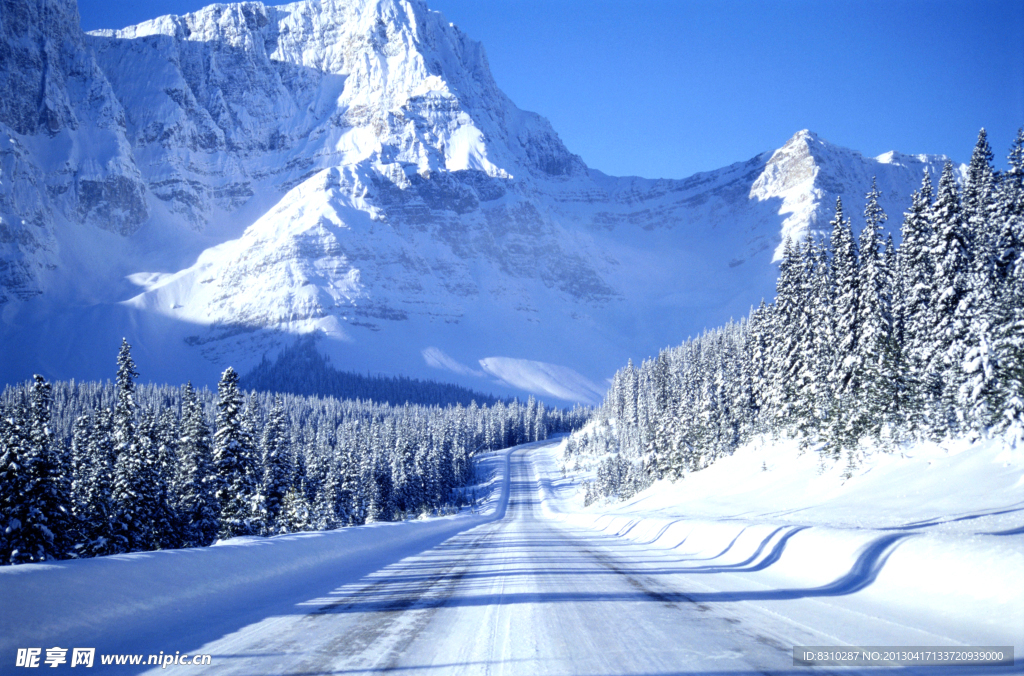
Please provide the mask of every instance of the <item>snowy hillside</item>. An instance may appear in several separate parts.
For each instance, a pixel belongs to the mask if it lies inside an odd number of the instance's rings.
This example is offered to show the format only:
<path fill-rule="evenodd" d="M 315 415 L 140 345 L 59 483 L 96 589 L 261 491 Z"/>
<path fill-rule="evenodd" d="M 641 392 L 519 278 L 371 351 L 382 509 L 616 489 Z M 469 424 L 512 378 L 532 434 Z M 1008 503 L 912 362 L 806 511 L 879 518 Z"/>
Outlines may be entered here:
<path fill-rule="evenodd" d="M 0 18 L 0 67 L 13 95 L 0 108 L 0 341 L 15 358 L 3 362 L 0 378 L 9 381 L 40 371 L 50 377 L 106 378 L 122 334 L 134 344 L 144 379 L 210 382 L 229 363 L 243 371 L 299 334 L 321 335 L 320 346 L 340 368 L 452 380 L 479 389 L 596 402 L 615 367 L 746 312 L 763 297 L 773 295 L 782 237 L 824 228 L 838 195 L 856 215 L 874 175 L 893 227 L 926 170 L 937 174 L 944 157 L 889 154 L 869 159 L 801 130 L 776 151 L 683 180 L 610 177 L 587 167 L 563 145 L 546 119 L 515 107 L 492 79 L 483 48 L 418 0 L 311 0 L 275 7 L 256 2 L 212 6 L 182 17 L 163 17 L 129 28 L 82 34 L 73 0 L 9 3 L 20 10 Z"/>
<path fill-rule="evenodd" d="M 1024 585 L 1019 574 L 1024 564 L 1024 504 L 1020 501 L 1024 477 L 1024 453 L 999 441 L 920 442 L 894 453 L 874 452 L 852 477 L 844 478 L 844 462 L 823 462 L 817 453 L 800 451 L 798 441 L 758 438 L 711 466 L 674 483 L 664 480 L 622 503 L 599 502 L 584 509 L 581 481 L 594 479 L 586 468 L 561 474 L 563 445 L 539 454 L 538 467 L 550 514 L 571 524 L 593 528 L 666 551 L 696 573 L 715 572 L 771 612 L 780 612 L 796 622 L 813 618 L 819 603 L 831 605 L 832 631 L 847 631 L 862 624 L 882 643 L 897 632 L 913 626 L 962 642 L 1020 644 L 1024 637 Z M 800 595 L 760 593 L 764 589 L 785 589 L 791 586 L 806 588 Z M 786 603 L 784 598 L 817 597 L 816 602 Z"/>

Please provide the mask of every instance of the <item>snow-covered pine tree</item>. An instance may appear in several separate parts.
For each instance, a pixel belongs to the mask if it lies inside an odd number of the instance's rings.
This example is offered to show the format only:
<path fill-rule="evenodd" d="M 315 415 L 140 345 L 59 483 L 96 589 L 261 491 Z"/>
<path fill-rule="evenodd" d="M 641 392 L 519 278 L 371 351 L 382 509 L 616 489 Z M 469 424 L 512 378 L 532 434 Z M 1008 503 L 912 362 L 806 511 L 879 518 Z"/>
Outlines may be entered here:
<path fill-rule="evenodd" d="M 144 496 L 139 492 L 140 484 L 147 484 L 148 461 L 147 452 L 140 440 L 137 429 L 137 409 L 135 383 L 138 373 L 130 351 L 130 345 L 123 338 L 117 359 L 117 370 L 115 382 L 116 394 L 113 422 L 113 447 L 115 459 L 111 491 L 112 513 L 110 534 L 112 550 L 124 552 L 146 550 L 150 544 L 151 524 L 150 504 L 144 502 Z"/>
<path fill-rule="evenodd" d="M 382 448 L 371 461 L 368 487 L 369 491 L 366 521 L 368 523 L 393 520 L 394 508 L 394 500 L 389 463 L 386 458 L 386 454 Z"/>
<path fill-rule="evenodd" d="M 882 269 L 888 280 L 889 300 L 891 323 L 889 339 L 885 346 L 885 351 L 879 362 L 888 379 L 884 385 L 885 391 L 881 399 L 886 405 L 880 412 L 882 425 L 881 429 L 890 448 L 892 443 L 902 440 L 906 435 L 908 412 L 908 401 L 911 388 L 908 362 L 903 339 L 900 293 L 898 258 L 891 233 L 887 238 L 882 260 Z"/>
<path fill-rule="evenodd" d="M 994 155 L 988 143 L 986 131 L 981 128 L 963 184 L 961 203 L 961 217 L 969 239 L 969 243 L 977 269 L 985 277 L 991 275 L 994 264 L 994 247 L 996 233 L 993 229 L 994 224 L 991 220 L 992 203 L 998 183 L 998 177 L 992 166 Z M 985 283 L 982 278 L 978 282 Z"/>
<path fill-rule="evenodd" d="M 768 395 L 771 388 L 769 377 L 769 365 L 771 341 L 774 332 L 772 327 L 774 319 L 772 313 L 774 306 L 767 306 L 762 298 L 757 309 L 753 311 L 747 324 L 748 329 L 747 348 L 751 374 L 751 385 L 752 391 L 751 414 L 753 425 L 752 433 L 762 433 L 767 431 L 767 406 L 769 406 Z"/>
<path fill-rule="evenodd" d="M 278 522 L 286 492 L 293 482 L 293 469 L 288 423 L 283 401 L 279 395 L 274 398 L 274 404 L 268 416 L 260 441 L 260 450 L 262 473 L 262 481 L 261 492 L 264 497 L 268 532 L 281 532 Z"/>
<path fill-rule="evenodd" d="M 318 530 L 331 530 L 337 528 L 341 525 L 338 516 L 338 500 L 341 483 L 338 466 L 333 457 L 328 457 L 324 467 L 324 475 L 321 481 L 313 504 L 312 515 L 312 527 Z"/>
<path fill-rule="evenodd" d="M 929 365 L 933 362 L 934 348 L 931 333 L 935 322 L 933 301 L 935 290 L 933 284 L 935 266 L 931 252 L 931 245 L 934 235 L 929 213 L 932 199 L 932 186 L 930 177 L 926 172 L 919 191 L 913 192 L 911 208 L 905 213 L 901 231 L 902 242 L 897 253 L 898 275 L 898 300 L 896 306 L 898 336 L 901 340 L 907 367 L 907 386 L 906 419 L 912 431 L 923 431 L 927 424 L 925 417 L 929 402 L 935 398 L 935 379 L 929 376 Z"/>
<path fill-rule="evenodd" d="M 886 216 L 878 201 L 880 195 L 873 177 L 864 212 L 865 225 L 860 236 L 860 279 L 858 291 L 858 320 L 860 335 L 857 347 L 859 364 L 862 370 L 861 381 L 861 395 L 852 401 L 853 409 L 850 424 L 851 436 L 855 441 L 869 434 L 878 438 L 881 432 L 882 423 L 893 399 L 891 388 L 894 376 L 892 318 L 892 274 L 883 250 L 882 233 Z"/>
<path fill-rule="evenodd" d="M 656 470 L 659 477 L 677 478 L 683 476 L 686 470 L 686 446 L 679 443 L 683 436 L 678 428 L 681 422 L 675 414 L 679 406 L 678 397 L 680 393 L 673 376 L 669 353 L 665 349 L 650 364 L 650 380 L 653 398 L 652 406 L 659 414 L 654 418 L 653 431 L 653 445 L 657 460 Z"/>
<path fill-rule="evenodd" d="M 45 542 L 41 548 L 37 541 L 39 534 L 45 538 L 45 533 L 38 533 L 32 526 L 32 516 L 28 511 L 27 492 L 31 487 L 30 473 L 26 463 L 29 452 L 29 420 L 27 398 L 21 391 L 16 401 L 3 410 L 3 418 L 0 422 L 0 548 L 0 564 L 12 564 L 45 559 Z"/>
<path fill-rule="evenodd" d="M 281 513 L 279 517 L 279 523 L 284 531 L 291 533 L 311 530 L 313 526 L 310 506 L 304 492 L 300 487 L 292 486 L 285 495 L 282 504 Z"/>
<path fill-rule="evenodd" d="M 113 536 L 112 526 L 117 510 L 112 498 L 116 460 L 114 446 L 113 411 L 104 407 L 97 410 L 88 440 L 89 477 L 84 486 L 85 491 L 83 515 L 79 522 L 82 539 L 81 546 L 77 548 L 77 555 L 84 557 L 100 556 L 124 551 Z"/>
<path fill-rule="evenodd" d="M 990 364 L 995 372 L 993 380 L 980 394 L 989 398 L 992 418 L 989 422 L 997 432 L 1004 432 L 1017 444 L 1024 445 L 1024 128 L 1020 128 L 1008 156 L 1009 169 L 1000 182 L 993 217 L 997 219 L 998 229 L 996 260 L 997 301 L 992 316 L 992 340 Z"/>
<path fill-rule="evenodd" d="M 76 556 L 84 543 L 91 514 L 89 510 L 89 494 L 91 478 L 93 473 L 92 458 L 89 447 L 89 441 L 93 431 L 93 420 L 89 415 L 83 414 L 76 417 L 72 432 L 70 454 L 70 508 L 74 524 L 73 531 L 68 534 L 71 545 L 70 553 Z"/>
<path fill-rule="evenodd" d="M 52 389 L 42 376 L 35 375 L 26 401 L 19 402 L 13 415 L 8 420 L 3 456 L 0 460 L 0 484 L 5 490 L 2 507 L 5 547 L 3 558 L 10 563 L 38 562 L 63 557 L 69 544 L 65 536 L 71 520 L 69 489 L 58 460 L 59 456 L 50 429 Z"/>
<path fill-rule="evenodd" d="M 991 166 L 993 155 L 987 142 L 986 131 L 981 129 L 964 182 L 961 203 L 963 224 L 969 255 L 968 288 L 958 310 L 962 313 L 967 324 L 962 368 L 963 374 L 956 403 L 969 428 L 986 427 L 992 417 L 990 392 L 995 386 L 996 379 L 995 364 L 991 358 L 994 321 L 1000 289 L 998 274 L 998 258 L 997 249 L 999 245 L 998 206 L 995 201 L 998 191 L 998 176 Z"/>
<path fill-rule="evenodd" d="M 969 321 L 968 310 L 971 263 L 969 234 L 964 224 L 960 204 L 960 198 L 952 163 L 947 161 L 941 176 L 936 198 L 930 212 L 933 229 L 931 253 L 934 262 L 933 301 L 934 322 L 931 326 L 930 337 L 934 350 L 926 376 L 932 383 L 937 398 L 931 422 L 933 434 L 940 437 L 957 432 L 963 427 L 962 412 L 958 407 L 959 389 L 966 379 L 963 364 L 968 348 Z"/>
<path fill-rule="evenodd" d="M 220 527 L 219 538 L 250 534 L 250 500 L 254 491 L 249 481 L 251 475 L 247 471 L 248 458 L 244 457 L 248 450 L 243 437 L 242 422 L 242 410 L 243 400 L 238 388 L 238 374 L 229 366 L 223 373 L 218 385 L 218 397 L 213 455 L 215 475 L 215 497 L 220 510 L 218 517 Z"/>
<path fill-rule="evenodd" d="M 834 354 L 828 378 L 833 395 L 826 435 L 826 447 L 834 457 L 839 457 L 842 451 L 852 449 L 856 444 L 855 432 L 849 425 L 855 417 L 856 404 L 861 388 L 862 363 L 859 350 L 860 328 L 859 296 L 860 274 L 859 256 L 850 221 L 844 217 L 841 200 L 837 198 L 835 218 L 830 223 L 832 230 L 830 243 L 831 249 L 832 314 L 835 334 Z"/>
<path fill-rule="evenodd" d="M 258 431 L 264 423 L 263 412 L 256 393 L 251 391 L 242 413 L 240 441 L 242 450 L 239 454 L 248 491 L 248 515 L 246 519 L 249 534 L 266 534 L 270 528 L 263 480 L 264 471 L 258 441 L 261 436 Z"/>
<path fill-rule="evenodd" d="M 791 373 L 800 373 L 803 368 L 800 346 L 799 321 L 800 304 L 803 300 L 802 257 L 799 244 L 788 238 L 785 242 L 776 285 L 776 295 L 772 313 L 774 334 L 771 342 L 768 362 L 770 366 L 768 380 L 770 386 L 765 395 L 770 424 L 773 429 L 783 429 L 795 424 L 797 419 L 792 410 L 796 394 L 795 380 L 791 379 Z"/>
<path fill-rule="evenodd" d="M 0 565 L 10 564 L 10 551 L 7 540 L 10 512 L 13 502 L 13 497 L 19 489 L 19 481 L 16 475 L 16 470 L 19 466 L 18 458 L 20 449 L 20 441 L 16 435 L 16 429 L 14 420 L 13 407 L 9 407 L 0 402 Z"/>
<path fill-rule="evenodd" d="M 396 509 L 402 513 L 415 511 L 423 501 L 419 484 L 415 476 L 416 469 L 415 452 L 413 444 L 404 426 L 400 426 L 395 430 L 394 439 L 394 448 L 391 454 L 391 471 Z"/>
<path fill-rule="evenodd" d="M 214 467 L 209 428 L 194 389 L 189 381 L 182 390 L 182 418 L 180 427 L 178 471 L 175 486 L 174 505 L 180 521 L 184 526 L 184 538 L 189 546 L 206 546 L 213 543 L 219 531 L 219 507 L 216 501 Z"/>
<path fill-rule="evenodd" d="M 1008 158 L 1009 170 L 1000 176 L 990 212 L 991 227 L 994 232 L 993 258 L 994 270 L 997 286 L 1001 289 L 1006 285 L 1013 274 L 1017 263 L 1024 251 L 1024 127 L 1018 131 Z"/>
<path fill-rule="evenodd" d="M 172 514 L 168 504 L 167 478 L 164 474 L 165 469 L 157 412 L 151 408 L 140 413 L 137 430 L 139 447 L 142 464 L 136 471 L 134 479 L 134 490 L 141 504 L 136 510 L 139 525 L 136 529 L 138 539 L 132 549 L 141 550 L 152 550 L 180 546 L 180 539 L 176 531 Z"/>
<path fill-rule="evenodd" d="M 802 311 L 801 330 L 802 338 L 801 347 L 805 369 L 801 375 L 799 384 L 805 404 L 806 419 L 796 425 L 802 444 L 807 445 L 826 430 L 835 405 L 836 393 L 830 377 L 836 367 L 837 352 L 835 347 L 839 339 L 837 335 L 835 305 L 835 286 L 827 243 L 816 239 L 808 240 L 803 272 L 806 298 Z"/>

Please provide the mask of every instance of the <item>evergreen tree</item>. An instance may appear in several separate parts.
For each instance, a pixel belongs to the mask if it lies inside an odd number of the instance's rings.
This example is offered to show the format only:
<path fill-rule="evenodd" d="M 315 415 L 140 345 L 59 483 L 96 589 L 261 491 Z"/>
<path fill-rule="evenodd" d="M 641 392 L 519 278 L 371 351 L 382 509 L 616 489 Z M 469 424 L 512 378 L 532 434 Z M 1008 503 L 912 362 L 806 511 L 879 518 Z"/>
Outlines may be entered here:
<path fill-rule="evenodd" d="M 859 364 L 862 370 L 861 383 L 861 396 L 853 402 L 851 429 L 853 439 L 858 439 L 869 433 L 876 437 L 880 436 L 883 417 L 888 412 L 893 396 L 891 388 L 896 366 L 893 353 L 892 300 L 892 271 L 888 266 L 889 261 L 882 249 L 882 231 L 886 216 L 878 202 L 879 193 L 873 178 L 864 213 L 865 226 L 861 234 L 859 247 L 861 266 L 858 307 L 859 340 L 857 348 Z"/>
<path fill-rule="evenodd" d="M 1006 431 L 1008 437 L 1019 445 L 1024 445 L 1024 127 L 1018 131 L 1008 158 L 1010 167 L 999 186 L 998 205 L 994 215 L 1000 222 L 996 265 L 997 297 L 991 323 L 992 342 L 990 364 L 994 371 L 994 377 L 985 379 L 981 382 L 976 378 L 972 384 L 979 400 L 989 399 L 987 408 L 992 418 L 988 421 L 998 431 Z M 983 370 L 979 375 L 986 376 Z"/>
<path fill-rule="evenodd" d="M 238 374 L 229 366 L 223 373 L 218 385 L 218 397 L 213 457 L 215 474 L 215 498 L 220 510 L 218 518 L 220 525 L 219 538 L 250 534 L 250 500 L 254 491 L 249 481 L 247 450 L 242 428 L 242 397 L 238 389 Z"/>
<path fill-rule="evenodd" d="M 80 521 L 82 541 L 77 549 L 78 555 L 85 557 L 106 555 L 123 551 L 123 547 L 114 536 L 112 528 L 117 511 L 113 498 L 114 472 L 116 460 L 114 446 L 113 413 L 109 408 L 101 408 L 96 414 L 88 441 L 89 471 L 88 479 L 83 486 L 85 490 L 83 515 Z"/>
<path fill-rule="evenodd" d="M 248 491 L 246 524 L 247 532 L 254 534 L 267 534 L 271 526 L 267 509 L 264 479 L 265 469 L 262 464 L 262 458 L 258 447 L 259 429 L 263 423 L 263 415 L 256 392 L 251 392 L 241 416 L 240 440 L 241 450 L 238 456 L 243 469 L 244 481 Z"/>
<path fill-rule="evenodd" d="M 281 532 L 278 523 L 285 495 L 292 484 L 294 470 L 292 465 L 287 418 L 282 399 L 278 395 L 274 400 L 274 405 L 270 412 L 260 440 L 260 447 L 262 474 L 262 493 L 266 510 L 266 519 L 269 532 Z"/>
<path fill-rule="evenodd" d="M 116 399 L 113 422 L 113 437 L 115 458 L 111 494 L 113 510 L 111 521 L 111 546 L 115 552 L 139 551 L 147 549 L 151 541 L 152 517 L 151 510 L 152 504 L 145 501 L 149 496 L 150 481 L 147 452 L 137 433 L 137 403 L 135 397 L 135 379 L 139 376 L 130 352 L 130 346 L 124 338 L 117 358 Z"/>
<path fill-rule="evenodd" d="M 140 503 L 135 512 L 138 521 L 135 529 L 136 539 L 131 549 L 144 551 L 179 546 L 179 539 L 168 503 L 168 494 L 157 414 L 154 410 L 146 410 L 141 414 L 137 430 L 139 453 L 142 462 L 135 470 L 133 479 L 136 498 Z"/>
<path fill-rule="evenodd" d="M 929 174 L 925 174 L 920 190 L 913 194 L 910 210 L 906 212 L 902 228 L 902 242 L 897 255 L 898 270 L 897 337 L 901 340 L 908 369 L 908 397 L 906 409 L 907 420 L 913 430 L 925 427 L 924 412 L 928 401 L 935 399 L 936 379 L 929 372 L 935 350 L 932 338 L 932 328 L 935 324 L 934 311 L 935 289 L 933 285 L 935 266 L 931 251 L 934 236 L 929 214 L 932 196 L 932 187 Z"/>
<path fill-rule="evenodd" d="M 801 346 L 805 368 L 801 384 L 805 404 L 803 408 L 805 419 L 796 425 L 804 445 L 808 444 L 819 434 L 826 431 L 835 408 L 836 394 L 833 375 L 836 369 L 838 356 L 836 345 L 839 341 L 835 309 L 836 299 L 836 286 L 827 248 L 822 242 L 809 241 L 803 275 L 806 288 L 806 299 L 802 305 Z"/>
<path fill-rule="evenodd" d="M 393 520 L 394 504 L 390 469 L 383 458 L 379 456 L 371 462 L 372 472 L 370 476 L 368 501 L 366 521 L 368 523 Z"/>
<path fill-rule="evenodd" d="M 0 458 L 3 474 L 0 483 L 7 491 L 3 504 L 5 550 L 2 555 L 11 563 L 37 562 L 63 557 L 69 545 L 66 536 L 71 521 L 69 490 L 59 466 L 59 456 L 50 429 L 52 398 L 51 386 L 41 375 L 35 375 L 29 393 L 27 407 L 22 403 L 20 412 L 8 421 L 4 457 Z"/>
<path fill-rule="evenodd" d="M 191 383 L 187 383 L 182 392 L 182 416 L 179 445 L 180 458 L 174 500 L 176 510 L 184 527 L 184 538 L 189 546 L 207 546 L 215 540 L 219 531 L 219 507 L 214 493 L 216 482 L 209 430 L 200 404 Z"/>
<path fill-rule="evenodd" d="M 882 262 L 882 270 L 888 281 L 889 294 L 888 298 L 891 315 L 890 333 L 882 356 L 877 359 L 881 371 L 879 375 L 881 386 L 876 392 L 876 403 L 881 402 L 879 431 L 886 434 L 889 442 L 898 441 L 905 437 L 908 417 L 910 385 L 910 370 L 906 356 L 903 338 L 899 278 L 898 259 L 892 236 L 888 235 Z"/>
<path fill-rule="evenodd" d="M 71 461 L 70 484 L 70 503 L 71 515 L 74 522 L 73 532 L 69 534 L 73 554 L 77 554 L 89 529 L 88 522 L 91 515 L 89 508 L 89 493 L 93 470 L 92 457 L 90 453 L 89 442 L 93 429 L 91 417 L 83 414 L 76 418 L 72 434 L 70 454 Z"/>
<path fill-rule="evenodd" d="M 288 491 L 283 500 L 279 522 L 282 526 L 284 531 L 289 533 L 307 531 L 313 528 L 310 507 L 304 492 L 300 488 L 293 486 Z"/>
<path fill-rule="evenodd" d="M 960 387 L 965 380 L 963 364 L 968 347 L 969 318 L 967 305 L 969 288 L 970 260 L 968 234 L 963 222 L 960 206 L 960 199 L 952 164 L 947 162 L 941 176 L 936 200 L 931 209 L 933 228 L 932 254 L 934 265 L 932 322 L 930 338 L 934 350 L 926 374 L 937 397 L 933 402 L 935 412 L 931 421 L 934 433 L 939 436 L 960 430 L 961 414 L 957 405 Z"/>
<path fill-rule="evenodd" d="M 833 393 L 832 406 L 829 417 L 828 447 L 837 458 L 843 448 L 850 449 L 856 441 L 855 430 L 849 429 L 856 403 L 861 390 L 860 375 L 862 370 L 861 353 L 859 349 L 860 328 L 859 287 L 860 267 L 857 249 L 849 220 L 844 218 L 841 201 L 837 197 L 836 212 L 832 224 L 831 247 L 832 314 L 834 318 L 835 350 L 829 375 L 829 383 Z"/>
<path fill-rule="evenodd" d="M 52 546 L 52 535 L 44 524 L 37 525 L 40 519 L 32 503 L 33 471 L 29 466 L 29 416 L 25 393 L 20 393 L 19 399 L 4 412 L 0 450 L 0 521 L 3 548 L 0 552 L 2 562 L 8 564 L 45 560 L 48 546 Z"/>

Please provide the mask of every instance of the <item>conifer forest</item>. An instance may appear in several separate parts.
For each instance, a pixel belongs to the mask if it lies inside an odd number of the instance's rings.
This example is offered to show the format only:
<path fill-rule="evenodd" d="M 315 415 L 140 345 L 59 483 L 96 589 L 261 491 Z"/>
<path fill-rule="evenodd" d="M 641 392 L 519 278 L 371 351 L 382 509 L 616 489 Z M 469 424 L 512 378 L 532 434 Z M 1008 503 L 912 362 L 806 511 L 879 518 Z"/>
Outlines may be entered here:
<path fill-rule="evenodd" d="M 660 478 L 677 479 L 706 467 L 757 434 L 792 437 L 821 454 L 822 462 L 846 462 L 850 472 L 857 467 L 866 446 L 891 451 L 916 439 L 1002 434 L 1024 439 L 1024 129 L 1020 130 L 1011 149 L 1006 172 L 996 171 L 985 131 L 981 131 L 964 177 L 948 162 L 935 186 L 927 173 L 902 220 L 899 246 L 881 233 L 888 217 L 879 206 L 877 188 L 866 194 L 862 228 L 857 235 L 839 200 L 827 236 L 786 242 L 774 303 L 763 302 L 746 318 L 709 331 L 636 366 L 631 362 L 617 372 L 594 424 L 571 438 L 565 450 L 565 469 L 578 468 L 582 459 L 598 464 L 596 480 L 585 485 L 588 504 L 600 497 L 627 498 Z"/>
<path fill-rule="evenodd" d="M 127 342 L 121 343 L 114 383 L 47 382 L 40 376 L 22 386 L 6 388 L 0 402 L 0 562 L 9 564 L 208 545 L 219 539 L 247 535 L 265 536 L 448 513 L 473 502 L 476 496 L 462 489 L 474 480 L 472 460 L 476 454 L 536 440 L 580 427 L 590 414 L 588 409 L 554 410 L 535 400 L 427 406 L 240 390 L 238 373 L 228 367 L 214 392 L 203 389 L 136 384 L 138 374 Z M 401 384 L 411 385 L 411 397 L 431 393 L 421 381 L 353 377 L 366 387 L 398 396 Z"/>

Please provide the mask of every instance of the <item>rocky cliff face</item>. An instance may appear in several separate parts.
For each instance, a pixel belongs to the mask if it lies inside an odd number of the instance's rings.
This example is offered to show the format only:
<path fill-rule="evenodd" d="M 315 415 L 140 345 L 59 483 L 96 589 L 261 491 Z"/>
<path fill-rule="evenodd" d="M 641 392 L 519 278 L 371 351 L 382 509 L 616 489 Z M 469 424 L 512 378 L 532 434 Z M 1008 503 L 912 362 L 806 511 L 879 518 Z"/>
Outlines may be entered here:
<path fill-rule="evenodd" d="M 590 169 L 566 149 L 545 119 L 514 107 L 491 78 L 483 48 L 417 0 L 308 0 L 274 8 L 255 2 L 212 6 L 184 17 L 164 17 L 121 30 L 82 35 L 70 0 L 0 0 L 0 77 L 15 95 L 0 103 L 0 297 L 5 341 L 25 353 L 27 364 L 67 350 L 40 327 L 102 325 L 179 355 L 164 377 L 182 380 L 201 365 L 241 367 L 298 333 L 317 332 L 341 366 L 467 380 L 482 378 L 551 396 L 553 367 L 574 369 L 598 381 L 624 362 L 742 313 L 772 290 L 780 241 L 824 226 L 839 196 L 857 214 L 872 176 L 877 176 L 888 213 L 897 221 L 923 171 L 937 171 L 943 158 L 890 155 L 870 159 L 800 131 L 779 150 L 684 180 L 615 179 Z M 86 375 L 58 359 L 47 362 L 57 375 Z"/>
<path fill-rule="evenodd" d="M 127 236 L 137 231 L 148 216 L 145 184 L 134 162 L 131 146 L 125 136 L 124 111 L 79 28 L 77 6 L 73 0 L 44 0 L 37 2 L 2 0 L 0 15 L 0 110 L 0 303 L 10 299 L 24 300 L 42 292 L 47 271 L 60 267 L 61 260 L 56 229 L 63 223 L 83 224 Z"/>

